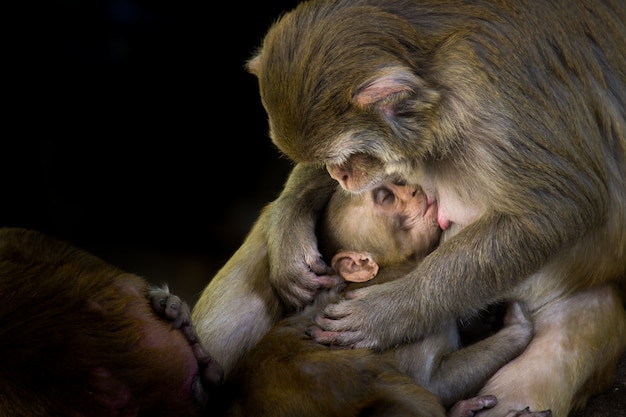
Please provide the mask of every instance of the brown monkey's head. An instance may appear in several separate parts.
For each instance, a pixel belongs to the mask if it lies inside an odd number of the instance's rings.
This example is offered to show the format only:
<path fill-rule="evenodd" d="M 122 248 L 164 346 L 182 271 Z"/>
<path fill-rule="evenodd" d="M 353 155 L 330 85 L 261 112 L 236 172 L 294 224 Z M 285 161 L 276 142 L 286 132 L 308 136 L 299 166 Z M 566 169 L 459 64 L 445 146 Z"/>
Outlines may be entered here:
<path fill-rule="evenodd" d="M 420 261 L 437 246 L 441 233 L 437 218 L 437 203 L 429 201 L 421 187 L 398 183 L 395 178 L 385 180 L 383 184 L 367 192 L 356 194 L 339 189 L 334 192 L 320 221 L 319 228 L 319 245 L 327 260 L 339 251 L 348 250 L 370 253 L 381 267 L 387 267 L 413 261 Z"/>
<path fill-rule="evenodd" d="M 425 61 L 419 55 L 427 53 L 416 31 L 408 22 L 389 11 L 357 1 L 309 1 L 301 4 L 278 20 L 268 31 L 261 49 L 248 63 L 248 70 L 258 77 L 261 99 L 267 112 L 272 142 L 293 161 L 324 164 L 331 175 L 346 189 L 357 192 L 373 188 L 390 174 L 407 178 L 412 175 L 421 157 L 428 157 L 433 141 L 428 122 L 434 115 L 439 96 L 420 76 L 420 69 L 413 63 Z"/>

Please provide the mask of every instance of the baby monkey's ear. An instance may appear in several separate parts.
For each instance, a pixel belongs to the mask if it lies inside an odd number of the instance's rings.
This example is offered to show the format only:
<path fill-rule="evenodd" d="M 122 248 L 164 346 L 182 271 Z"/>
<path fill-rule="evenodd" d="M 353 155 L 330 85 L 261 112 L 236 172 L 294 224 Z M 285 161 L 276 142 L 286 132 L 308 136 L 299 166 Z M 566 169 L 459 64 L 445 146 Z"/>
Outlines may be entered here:
<path fill-rule="evenodd" d="M 352 282 L 362 282 L 369 281 L 377 275 L 379 268 L 378 264 L 374 260 L 372 255 L 367 252 L 340 251 L 331 259 L 331 265 L 334 270 L 347 281 Z"/>

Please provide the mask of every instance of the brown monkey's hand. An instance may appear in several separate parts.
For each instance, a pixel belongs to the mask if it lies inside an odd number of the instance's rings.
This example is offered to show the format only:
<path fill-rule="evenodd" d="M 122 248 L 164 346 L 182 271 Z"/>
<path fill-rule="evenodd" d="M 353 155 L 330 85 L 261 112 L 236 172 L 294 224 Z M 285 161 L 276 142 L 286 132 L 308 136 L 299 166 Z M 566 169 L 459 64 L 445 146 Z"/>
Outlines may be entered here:
<path fill-rule="evenodd" d="M 493 407 L 497 404 L 497 400 L 495 396 L 491 395 L 485 395 L 459 401 L 452 407 L 448 413 L 448 417 L 473 417 L 478 410 L 489 409 Z"/>
<path fill-rule="evenodd" d="M 188 304 L 175 295 L 171 294 L 167 286 L 161 287 L 150 287 L 148 293 L 149 299 L 153 309 L 158 315 L 167 320 L 172 321 L 173 328 L 180 329 L 188 341 L 200 368 L 201 376 L 203 384 L 216 385 L 221 384 L 223 377 L 223 371 L 221 367 L 205 350 L 200 343 L 194 327 L 191 320 L 191 313 Z"/>
<path fill-rule="evenodd" d="M 187 325 L 191 325 L 191 314 L 188 305 L 177 296 L 169 292 L 169 289 L 166 285 L 162 287 L 151 287 L 149 290 L 149 297 L 153 310 L 162 317 L 172 322 L 174 328 L 180 329 L 183 324 Z"/>
<path fill-rule="evenodd" d="M 459 401 L 448 411 L 448 417 L 478 417 L 481 415 L 480 411 L 493 408 L 497 403 L 496 397 L 492 395 L 485 395 Z M 552 417 L 551 410 L 547 410 L 538 412 L 532 412 L 527 408 L 520 411 L 509 411 L 504 417 Z"/>
<path fill-rule="evenodd" d="M 346 299 L 334 304 L 330 304 L 318 315 L 314 319 L 314 324 L 307 331 L 314 341 L 327 345 L 382 350 L 410 340 L 415 340 L 425 330 L 422 326 L 429 321 L 420 312 L 417 298 L 405 279 L 400 279 L 395 281 L 370 286 L 351 291 L 346 294 Z"/>
<path fill-rule="evenodd" d="M 311 304 L 321 290 L 335 286 L 344 281 L 340 276 L 335 275 L 334 270 L 324 262 L 317 248 L 317 240 L 313 232 L 307 233 L 302 229 L 286 225 L 275 232 L 282 235 L 268 242 L 268 253 L 270 257 L 270 279 L 273 285 L 279 293 L 282 299 L 287 305 L 296 309 L 300 309 L 306 305 Z"/>
<path fill-rule="evenodd" d="M 271 281 L 280 294 L 282 299 L 290 306 L 299 309 L 313 302 L 316 296 L 324 289 L 331 288 L 343 282 L 342 278 L 334 273 L 333 269 L 324 262 L 318 252 L 308 245 L 308 252 L 303 244 L 285 247 L 281 249 L 283 262 L 279 264 L 271 264 Z"/>
<path fill-rule="evenodd" d="M 270 269 L 270 281 L 288 307 L 299 309 L 311 303 L 321 290 L 333 287 L 343 282 L 342 278 L 334 273 L 333 269 L 324 262 L 319 251 L 315 232 L 317 215 L 336 187 L 336 182 L 329 177 L 325 169 L 298 165 L 294 169 L 280 198 L 270 205 L 261 220 L 265 229 Z"/>

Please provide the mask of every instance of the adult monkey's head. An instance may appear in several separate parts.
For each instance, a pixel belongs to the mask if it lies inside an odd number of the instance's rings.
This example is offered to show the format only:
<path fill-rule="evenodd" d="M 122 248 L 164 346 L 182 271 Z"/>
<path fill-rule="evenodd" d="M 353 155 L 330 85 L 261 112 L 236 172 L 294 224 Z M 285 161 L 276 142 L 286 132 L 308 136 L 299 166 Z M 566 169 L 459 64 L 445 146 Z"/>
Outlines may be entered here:
<path fill-rule="evenodd" d="M 271 139 L 282 152 L 294 161 L 325 164 L 330 174 L 346 189 L 357 192 L 372 188 L 388 175 L 398 175 L 404 178 L 413 173 L 416 161 L 431 156 L 433 149 L 433 135 L 428 126 L 434 117 L 439 96 L 421 77 L 422 69 L 416 66 L 428 52 L 414 28 L 407 21 L 377 7 L 329 1 L 320 8 L 319 2 L 304 3 L 278 20 L 267 33 L 261 49 L 248 63 L 248 69 L 259 78 L 260 96 L 268 115 Z"/>

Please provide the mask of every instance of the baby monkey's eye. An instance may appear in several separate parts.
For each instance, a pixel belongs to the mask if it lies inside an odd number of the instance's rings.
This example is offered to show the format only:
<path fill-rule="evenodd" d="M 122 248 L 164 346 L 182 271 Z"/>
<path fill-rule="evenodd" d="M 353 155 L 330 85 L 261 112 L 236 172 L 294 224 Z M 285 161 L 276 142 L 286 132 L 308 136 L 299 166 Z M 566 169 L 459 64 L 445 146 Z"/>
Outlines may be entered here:
<path fill-rule="evenodd" d="M 395 200 L 395 196 L 389 188 L 385 187 L 380 187 L 373 190 L 373 198 L 375 203 L 379 205 L 388 205 L 393 204 Z"/>

